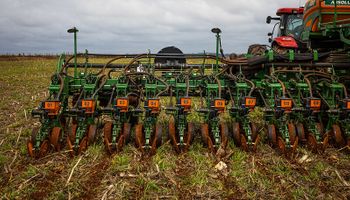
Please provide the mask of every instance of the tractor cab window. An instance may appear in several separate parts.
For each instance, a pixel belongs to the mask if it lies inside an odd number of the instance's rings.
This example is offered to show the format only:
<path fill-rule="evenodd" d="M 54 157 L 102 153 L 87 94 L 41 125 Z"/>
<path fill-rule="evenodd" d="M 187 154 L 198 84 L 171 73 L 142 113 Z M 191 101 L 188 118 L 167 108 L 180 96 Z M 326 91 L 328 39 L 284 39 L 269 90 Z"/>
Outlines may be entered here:
<path fill-rule="evenodd" d="M 286 33 L 287 36 L 291 36 L 295 38 L 296 39 L 300 39 L 303 28 L 302 14 L 298 14 L 296 15 L 289 15 L 286 20 L 286 25 L 285 29 Z"/>

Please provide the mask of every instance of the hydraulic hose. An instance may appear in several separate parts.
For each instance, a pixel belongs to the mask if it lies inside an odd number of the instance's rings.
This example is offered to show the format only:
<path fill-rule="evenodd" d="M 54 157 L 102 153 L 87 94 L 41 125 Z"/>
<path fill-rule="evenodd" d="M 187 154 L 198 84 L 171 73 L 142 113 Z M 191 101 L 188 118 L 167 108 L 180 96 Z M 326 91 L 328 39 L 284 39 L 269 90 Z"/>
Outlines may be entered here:
<path fill-rule="evenodd" d="M 119 57 L 116 57 L 108 61 L 103 67 L 97 74 L 98 75 L 102 73 L 104 73 L 105 70 L 107 66 L 111 64 L 113 62 L 120 59 L 124 58 L 126 57 L 121 56 L 117 56 Z"/>
<path fill-rule="evenodd" d="M 57 96 L 57 100 L 59 100 L 64 88 L 64 82 L 62 77 L 59 73 L 58 75 L 60 82 L 60 88 Z"/>
<path fill-rule="evenodd" d="M 149 57 L 149 54 L 141 54 L 137 56 L 132 59 L 124 69 L 124 72 L 127 72 L 132 64 L 133 64 L 138 60 L 145 57 Z"/>
<path fill-rule="evenodd" d="M 190 86 L 189 83 L 189 75 L 185 76 L 187 77 L 186 80 L 186 97 L 188 97 L 189 93 Z"/>
<path fill-rule="evenodd" d="M 107 107 L 110 107 L 112 102 L 113 97 L 115 90 L 115 86 L 113 86 L 111 95 L 107 105 Z"/>
<path fill-rule="evenodd" d="M 104 85 L 107 81 L 107 79 L 104 79 L 102 83 L 100 85 L 98 89 L 93 93 L 92 98 L 96 97 L 95 96 L 99 91 L 100 90 L 102 89 Z M 99 81 L 106 76 L 104 75 L 103 75 L 99 78 L 98 82 Z"/>

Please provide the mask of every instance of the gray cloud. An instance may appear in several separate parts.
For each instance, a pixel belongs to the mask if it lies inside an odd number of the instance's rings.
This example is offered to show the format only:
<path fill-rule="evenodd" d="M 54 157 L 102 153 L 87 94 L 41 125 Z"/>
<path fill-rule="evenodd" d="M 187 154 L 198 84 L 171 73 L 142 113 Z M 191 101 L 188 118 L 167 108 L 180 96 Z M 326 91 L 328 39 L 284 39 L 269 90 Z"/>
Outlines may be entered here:
<path fill-rule="evenodd" d="M 214 27 L 220 27 L 223 32 L 222 36 L 225 52 L 245 52 L 250 43 L 267 43 L 266 33 L 272 29 L 271 25 L 265 25 L 266 15 L 274 15 L 278 7 L 295 7 L 299 6 L 298 0 L 263 0 L 164 0 L 63 0 L 59 1 L 37 0 L 0 0 L 0 53 L 52 53 L 69 52 L 72 48 L 72 36 L 65 31 L 75 25 L 80 31 L 78 35 L 78 47 L 81 52 L 86 48 L 91 52 L 108 53 L 140 53 L 149 50 L 156 52 L 164 46 L 175 45 L 187 53 L 192 53 L 206 51 L 214 51 L 215 43 L 215 37 L 209 30 Z"/>

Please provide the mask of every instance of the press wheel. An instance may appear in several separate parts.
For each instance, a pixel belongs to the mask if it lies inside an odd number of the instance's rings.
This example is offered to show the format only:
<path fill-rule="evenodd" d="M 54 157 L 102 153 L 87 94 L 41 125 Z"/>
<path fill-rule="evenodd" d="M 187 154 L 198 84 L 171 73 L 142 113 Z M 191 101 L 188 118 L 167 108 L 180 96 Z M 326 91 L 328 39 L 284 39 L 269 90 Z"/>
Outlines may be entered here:
<path fill-rule="evenodd" d="M 256 140 L 258 133 L 258 129 L 256 124 L 254 123 L 250 123 L 251 132 L 252 136 L 252 141 L 254 142 Z"/>
<path fill-rule="evenodd" d="M 188 150 L 191 144 L 193 138 L 194 130 L 194 124 L 192 123 L 188 123 L 187 128 L 187 130 L 185 138 L 185 142 L 186 146 L 185 147 L 185 151 L 189 151 Z"/>
<path fill-rule="evenodd" d="M 201 125 L 201 132 L 203 141 L 205 146 L 209 148 L 208 149 L 212 152 L 214 151 L 214 147 L 211 137 L 210 139 L 209 130 L 209 125 L 206 123 Z"/>
<path fill-rule="evenodd" d="M 306 141 L 305 132 L 304 125 L 301 123 L 297 123 L 296 125 L 296 129 L 298 137 L 300 142 L 304 142 Z"/>
<path fill-rule="evenodd" d="M 274 124 L 269 124 L 268 127 L 268 138 L 272 145 L 275 146 L 277 145 L 277 142 L 276 129 Z"/>
<path fill-rule="evenodd" d="M 123 128 L 124 143 L 126 144 L 130 142 L 131 128 L 132 127 L 131 123 L 124 123 Z"/>
<path fill-rule="evenodd" d="M 29 155 L 33 158 L 37 157 L 36 156 L 34 148 L 35 139 L 39 129 L 37 128 L 33 128 L 32 131 L 32 133 L 30 137 L 27 141 L 27 150 Z"/>
<path fill-rule="evenodd" d="M 93 143 L 95 140 L 97 130 L 97 126 L 95 124 L 91 124 L 90 126 L 89 124 L 88 131 L 88 143 L 89 145 Z"/>
<path fill-rule="evenodd" d="M 233 126 L 233 138 L 236 145 L 239 146 L 241 145 L 241 140 L 240 136 L 241 138 L 240 129 L 240 124 L 238 122 L 234 122 L 232 128 Z"/>
<path fill-rule="evenodd" d="M 257 127 L 255 123 L 251 123 L 252 140 L 253 142 L 253 149 L 251 149 L 255 152 L 257 148 L 257 144 L 258 145 L 260 140 L 260 136 L 259 136 Z"/>
<path fill-rule="evenodd" d="M 171 117 L 169 123 L 168 128 L 169 128 L 168 132 L 169 130 L 169 136 L 172 144 L 174 148 L 177 153 L 180 153 L 180 150 L 177 144 L 178 144 L 176 134 L 175 121 L 173 117 Z"/>
<path fill-rule="evenodd" d="M 151 155 L 154 155 L 156 153 L 156 149 L 161 145 L 162 141 L 162 126 L 160 124 L 156 124 L 155 128 L 152 142 L 151 147 Z"/>
<path fill-rule="evenodd" d="M 86 151 L 89 143 L 89 140 L 87 136 L 84 136 L 79 145 L 78 154 L 80 154 L 85 151 Z"/>
<path fill-rule="evenodd" d="M 249 149 L 246 138 L 244 134 L 241 134 L 240 138 L 241 140 L 241 147 L 244 151 L 248 151 L 248 147 Z"/>
<path fill-rule="evenodd" d="M 220 125 L 221 142 L 221 147 L 224 149 L 226 149 L 228 143 L 228 139 L 229 131 L 227 125 L 227 124 L 222 122 Z"/>
<path fill-rule="evenodd" d="M 286 153 L 286 146 L 284 141 L 282 137 L 278 137 L 278 142 L 277 140 L 278 144 L 278 147 L 281 153 L 284 154 Z"/>
<path fill-rule="evenodd" d="M 49 138 L 50 142 L 54 147 L 56 151 L 60 151 L 61 147 L 60 141 L 59 141 L 62 136 L 62 129 L 59 127 L 54 127 L 51 131 L 51 133 Z"/>
<path fill-rule="evenodd" d="M 316 122 L 315 127 L 319 133 L 321 137 L 322 139 L 324 135 L 324 129 L 322 124 L 321 123 L 317 123 Z"/>
<path fill-rule="evenodd" d="M 39 157 L 45 157 L 43 156 L 47 155 L 48 152 L 50 148 L 50 143 L 48 139 L 45 139 L 41 144 L 40 146 Z"/>
<path fill-rule="evenodd" d="M 338 124 L 334 124 L 333 126 L 332 124 L 332 129 L 333 135 L 335 139 L 336 144 L 341 147 L 345 145 L 345 141 L 342 135 L 342 133 L 339 125 Z"/>
<path fill-rule="evenodd" d="M 288 132 L 290 140 L 290 144 L 293 145 L 295 142 L 297 136 L 296 135 L 296 128 L 294 124 L 292 123 L 288 123 Z"/>
<path fill-rule="evenodd" d="M 106 149 L 108 152 L 108 153 L 112 154 L 113 153 L 111 145 L 112 125 L 113 125 L 112 122 L 108 122 L 106 123 L 105 124 L 103 130 L 104 142 Z"/>
<path fill-rule="evenodd" d="M 310 149 L 315 152 L 317 151 L 317 142 L 315 137 L 311 134 L 309 134 L 308 137 L 308 144 Z"/>
<path fill-rule="evenodd" d="M 135 139 L 136 147 L 143 151 L 143 148 L 142 148 L 144 144 L 144 140 L 145 141 L 142 129 L 142 124 L 137 124 L 135 127 Z"/>
<path fill-rule="evenodd" d="M 72 125 L 69 132 L 69 136 L 67 138 L 67 146 L 70 151 L 71 156 L 74 156 L 75 154 L 74 148 L 75 142 L 76 133 L 77 129 L 77 124 L 72 124 Z"/>

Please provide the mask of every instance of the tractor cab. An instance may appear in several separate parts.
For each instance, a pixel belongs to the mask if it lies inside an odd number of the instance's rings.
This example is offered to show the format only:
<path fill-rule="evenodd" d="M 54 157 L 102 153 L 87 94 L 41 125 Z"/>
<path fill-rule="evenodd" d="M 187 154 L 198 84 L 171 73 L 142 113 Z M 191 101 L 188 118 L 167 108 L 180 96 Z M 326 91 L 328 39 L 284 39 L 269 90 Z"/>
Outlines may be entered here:
<path fill-rule="evenodd" d="M 276 14 L 279 17 L 275 17 L 267 16 L 266 23 L 270 24 L 272 20 L 279 21 L 275 25 L 271 33 L 268 33 L 268 36 L 270 36 L 269 41 L 271 43 L 271 47 L 281 53 L 285 52 L 285 50 L 294 49 L 294 50 L 301 49 L 303 45 L 300 41 L 301 37 L 301 34 L 303 30 L 303 14 L 304 8 L 279 8 Z M 275 34 L 276 28 L 278 27 L 277 33 Z M 274 35 L 276 36 L 274 39 Z"/>

